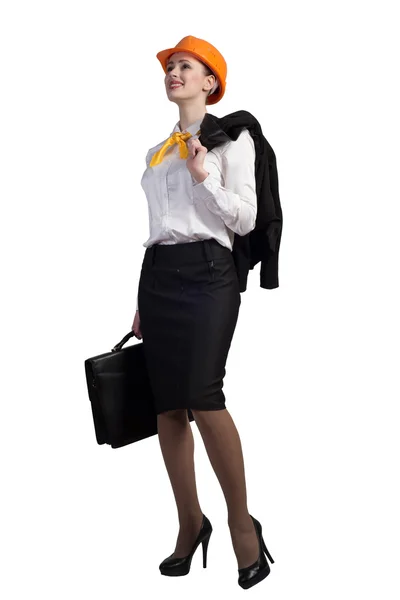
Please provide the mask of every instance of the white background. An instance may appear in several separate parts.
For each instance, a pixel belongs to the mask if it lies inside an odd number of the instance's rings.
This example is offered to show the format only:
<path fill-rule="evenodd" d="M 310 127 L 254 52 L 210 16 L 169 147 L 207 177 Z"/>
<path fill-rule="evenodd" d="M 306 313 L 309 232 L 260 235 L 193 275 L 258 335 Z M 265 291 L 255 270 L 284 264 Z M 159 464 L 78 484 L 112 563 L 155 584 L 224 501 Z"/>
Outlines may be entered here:
<path fill-rule="evenodd" d="M 228 408 L 238 428 L 244 452 L 250 513 L 262 522 L 264 538 L 275 561 L 269 577 L 247 594 L 274 599 L 305 598 L 309 600 L 399 598 L 399 330 L 399 155 L 398 22 L 394 17 L 395 2 L 216 2 L 143 3 L 116 1 L 20 2 L 3 1 L 0 14 L 1 271 L 2 275 L 1 310 L 1 597 L 7 600 L 33 598 L 65 600 L 154 598 L 242 597 L 223 495 L 194 422 L 196 472 L 201 506 L 214 525 L 206 570 L 202 569 L 201 548 L 196 551 L 189 576 L 177 578 L 162 577 L 157 565 L 174 550 L 178 529 L 177 512 L 157 436 L 116 450 L 96 443 L 84 372 L 84 359 L 110 350 L 131 328 L 148 224 L 147 201 L 140 185 L 147 150 L 168 136 L 179 117 L 178 107 L 167 99 L 157 51 L 176 45 L 187 34 L 208 40 L 222 52 L 228 64 L 226 95 L 207 111 L 219 117 L 243 108 L 256 116 L 277 157 L 283 221 L 278 290 L 260 289 L 258 265 L 250 274 L 227 364 L 224 390 Z"/>

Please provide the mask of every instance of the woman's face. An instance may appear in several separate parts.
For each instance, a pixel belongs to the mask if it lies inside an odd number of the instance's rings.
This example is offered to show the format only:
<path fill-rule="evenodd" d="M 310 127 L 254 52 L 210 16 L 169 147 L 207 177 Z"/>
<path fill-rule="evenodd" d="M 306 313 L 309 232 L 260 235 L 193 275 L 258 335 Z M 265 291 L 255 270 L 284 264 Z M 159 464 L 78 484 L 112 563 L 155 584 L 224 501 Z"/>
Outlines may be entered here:
<path fill-rule="evenodd" d="M 215 76 L 205 76 L 203 63 L 189 53 L 183 52 L 178 52 L 169 57 L 167 64 L 167 71 L 165 77 L 165 83 L 168 96 L 170 100 L 177 102 L 184 99 L 192 99 L 197 97 L 201 94 L 205 96 L 204 91 L 209 92 L 215 82 Z M 170 84 L 175 81 L 181 84 L 176 87 L 171 88 Z"/>

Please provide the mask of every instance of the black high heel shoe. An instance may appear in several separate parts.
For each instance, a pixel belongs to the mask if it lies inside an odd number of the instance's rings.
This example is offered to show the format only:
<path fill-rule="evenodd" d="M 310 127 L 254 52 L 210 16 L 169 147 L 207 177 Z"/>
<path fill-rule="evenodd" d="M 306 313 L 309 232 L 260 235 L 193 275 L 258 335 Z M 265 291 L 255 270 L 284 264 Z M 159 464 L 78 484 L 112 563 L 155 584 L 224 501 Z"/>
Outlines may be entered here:
<path fill-rule="evenodd" d="M 187 575 L 190 570 L 192 558 L 199 544 L 202 543 L 203 549 L 203 568 L 206 568 L 207 564 L 207 553 L 208 545 L 212 531 L 212 527 L 208 518 L 203 513 L 203 519 L 200 531 L 195 541 L 191 551 L 187 556 L 182 558 L 178 557 L 167 557 L 159 566 L 161 574 L 171 576 L 180 576 Z"/>
<path fill-rule="evenodd" d="M 259 521 L 250 515 L 253 521 L 257 534 L 259 545 L 259 558 L 252 564 L 250 566 L 238 569 L 239 574 L 238 583 L 242 588 L 247 589 L 258 583 L 268 576 L 270 572 L 270 567 L 264 555 L 264 551 L 272 564 L 274 561 L 265 544 L 262 534 L 262 527 Z"/>

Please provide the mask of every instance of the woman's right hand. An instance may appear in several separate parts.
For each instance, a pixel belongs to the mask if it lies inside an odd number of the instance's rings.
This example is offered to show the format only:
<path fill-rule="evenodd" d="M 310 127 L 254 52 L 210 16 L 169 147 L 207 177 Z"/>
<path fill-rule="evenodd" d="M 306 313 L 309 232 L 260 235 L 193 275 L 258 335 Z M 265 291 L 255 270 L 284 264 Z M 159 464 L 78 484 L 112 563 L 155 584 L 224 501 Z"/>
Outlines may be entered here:
<path fill-rule="evenodd" d="M 134 332 L 135 336 L 139 339 L 142 339 L 142 334 L 140 328 L 140 317 L 138 309 L 135 313 L 135 315 L 133 323 L 131 328 Z"/>

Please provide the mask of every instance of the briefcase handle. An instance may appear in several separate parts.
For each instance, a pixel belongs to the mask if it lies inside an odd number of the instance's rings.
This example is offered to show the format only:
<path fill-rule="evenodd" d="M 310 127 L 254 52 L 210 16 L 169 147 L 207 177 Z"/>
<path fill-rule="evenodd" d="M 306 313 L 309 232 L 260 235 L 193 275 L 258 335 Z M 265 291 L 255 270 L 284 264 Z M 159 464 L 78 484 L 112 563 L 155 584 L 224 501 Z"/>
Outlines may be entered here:
<path fill-rule="evenodd" d="M 133 330 L 132 330 L 122 338 L 122 340 L 114 346 L 111 350 L 113 352 L 120 350 L 125 343 L 133 336 L 137 337 L 134 332 Z"/>

